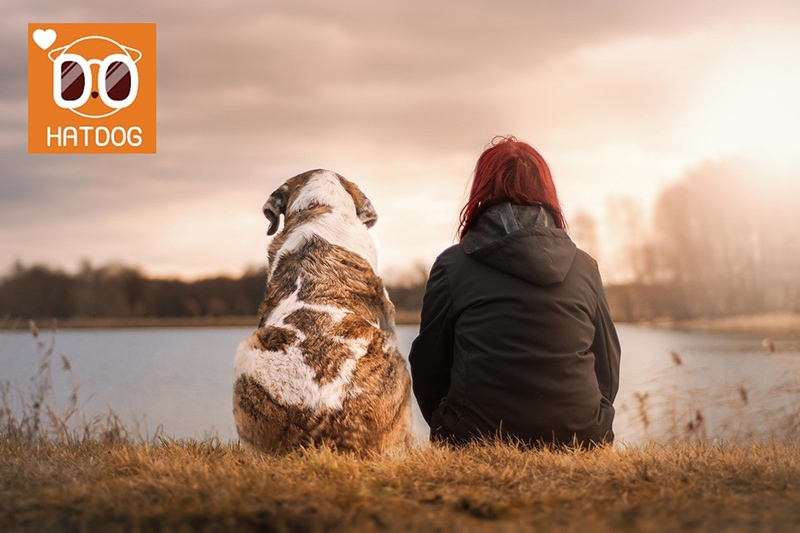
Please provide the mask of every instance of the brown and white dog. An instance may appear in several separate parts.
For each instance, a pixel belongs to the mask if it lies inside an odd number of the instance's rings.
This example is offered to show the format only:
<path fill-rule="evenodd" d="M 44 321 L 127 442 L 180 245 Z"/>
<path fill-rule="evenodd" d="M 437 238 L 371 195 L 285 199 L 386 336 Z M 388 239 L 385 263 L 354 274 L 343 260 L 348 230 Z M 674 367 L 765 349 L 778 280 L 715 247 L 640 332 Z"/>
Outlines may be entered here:
<path fill-rule="evenodd" d="M 282 453 L 302 446 L 323 444 L 358 453 L 381 453 L 398 450 L 411 442 L 410 377 L 404 360 L 397 349 L 393 306 L 376 271 L 376 248 L 368 229 L 378 220 L 373 205 L 355 184 L 328 170 L 312 170 L 291 178 L 270 195 L 262 210 L 269 221 L 268 236 L 276 233 L 281 213 L 284 217 L 284 228 L 272 241 L 268 249 L 269 269 L 265 298 L 260 307 L 260 327 L 239 345 L 235 361 L 234 416 L 240 440 L 247 446 L 269 453 Z"/>

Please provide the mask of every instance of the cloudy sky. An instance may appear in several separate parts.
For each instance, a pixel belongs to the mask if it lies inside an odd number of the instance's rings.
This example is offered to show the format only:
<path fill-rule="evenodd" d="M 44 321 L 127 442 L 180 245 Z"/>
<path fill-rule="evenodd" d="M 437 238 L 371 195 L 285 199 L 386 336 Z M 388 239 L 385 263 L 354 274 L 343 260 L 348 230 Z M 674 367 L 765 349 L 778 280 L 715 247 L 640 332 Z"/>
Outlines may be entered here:
<path fill-rule="evenodd" d="M 583 210 L 598 220 L 604 241 L 600 267 L 613 252 L 612 208 L 620 197 L 640 202 L 646 216 L 659 190 L 705 162 L 745 156 L 772 162 L 797 164 L 800 119 L 800 2 L 736 0 L 515 1 L 343 0 L 337 2 L 158 0 L 123 2 L 0 0 L 0 243 L 0 273 L 15 261 L 48 263 L 73 270 L 84 257 L 96 265 L 117 260 L 159 275 L 197 276 L 240 272 L 244 266 L 262 263 L 268 241 L 260 208 L 268 194 L 290 176 L 311 168 L 329 168 L 356 182 L 377 206 L 382 273 L 401 270 L 421 261 L 427 264 L 454 239 L 456 222 L 475 160 L 493 135 L 511 133 L 535 146 L 550 162 L 567 218 Z M 158 153 L 154 155 L 28 155 L 27 150 L 27 24 L 40 22 L 156 22 L 158 35 Z"/>

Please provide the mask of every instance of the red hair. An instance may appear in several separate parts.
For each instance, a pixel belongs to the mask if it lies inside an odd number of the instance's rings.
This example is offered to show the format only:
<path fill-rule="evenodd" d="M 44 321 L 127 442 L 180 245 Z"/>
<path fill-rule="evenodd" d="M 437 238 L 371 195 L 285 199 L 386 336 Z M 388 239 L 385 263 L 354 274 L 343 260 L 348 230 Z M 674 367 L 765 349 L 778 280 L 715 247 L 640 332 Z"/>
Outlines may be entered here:
<path fill-rule="evenodd" d="M 475 169 L 469 199 L 461 212 L 460 219 L 459 237 L 463 238 L 485 208 L 491 205 L 508 201 L 520 205 L 540 205 L 548 209 L 559 229 L 566 229 L 566 225 L 549 168 L 543 157 L 531 146 L 509 135 L 505 137 L 495 137 L 488 148 L 479 156 Z"/>

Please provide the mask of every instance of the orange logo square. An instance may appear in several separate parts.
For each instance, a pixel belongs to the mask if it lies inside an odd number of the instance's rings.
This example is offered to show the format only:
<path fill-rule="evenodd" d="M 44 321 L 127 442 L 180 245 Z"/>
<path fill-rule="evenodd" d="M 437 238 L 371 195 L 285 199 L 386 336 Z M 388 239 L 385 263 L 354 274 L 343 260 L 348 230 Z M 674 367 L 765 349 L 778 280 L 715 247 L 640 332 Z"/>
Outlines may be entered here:
<path fill-rule="evenodd" d="M 156 153 L 156 25 L 152 23 L 111 23 L 107 24 L 39 23 L 28 25 L 28 153 Z"/>

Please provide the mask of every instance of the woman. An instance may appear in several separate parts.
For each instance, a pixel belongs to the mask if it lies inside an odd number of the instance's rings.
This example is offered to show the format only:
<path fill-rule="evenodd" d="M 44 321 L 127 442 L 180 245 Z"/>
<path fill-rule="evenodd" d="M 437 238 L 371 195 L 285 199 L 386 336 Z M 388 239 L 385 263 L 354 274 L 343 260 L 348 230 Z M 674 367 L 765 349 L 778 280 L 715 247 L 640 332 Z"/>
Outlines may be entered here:
<path fill-rule="evenodd" d="M 461 212 L 460 243 L 445 250 L 433 264 L 424 298 L 419 336 L 415 339 L 409 355 L 415 396 L 431 431 L 431 439 L 462 444 L 479 437 L 500 436 L 534 446 L 547 443 L 588 446 L 613 442 L 614 399 L 618 389 L 620 346 L 608 308 L 596 262 L 585 252 L 578 250 L 565 231 L 566 226 L 548 166 L 540 154 L 529 145 L 509 136 L 498 139 L 478 158 L 469 200 Z"/>

